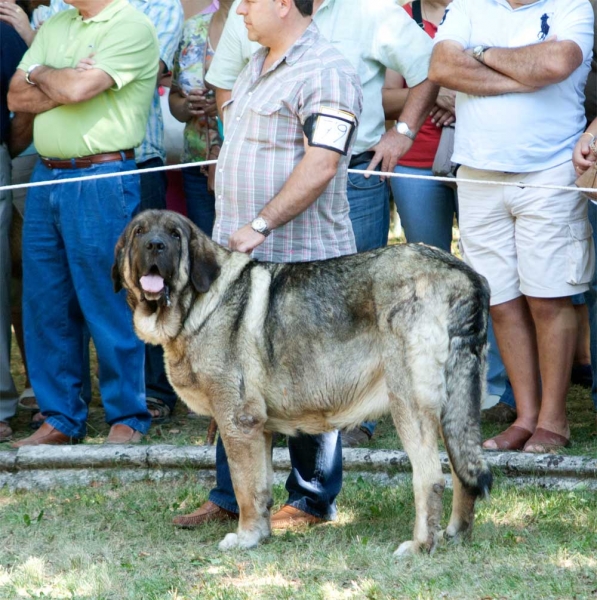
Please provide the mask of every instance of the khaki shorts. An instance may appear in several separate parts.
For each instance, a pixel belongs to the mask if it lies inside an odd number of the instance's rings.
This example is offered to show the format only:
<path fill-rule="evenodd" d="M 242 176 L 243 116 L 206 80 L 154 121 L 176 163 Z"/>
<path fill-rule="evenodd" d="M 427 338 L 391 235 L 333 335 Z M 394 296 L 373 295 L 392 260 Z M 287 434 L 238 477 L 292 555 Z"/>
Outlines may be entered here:
<path fill-rule="evenodd" d="M 492 305 L 503 303 L 523 295 L 542 298 L 553 298 L 570 296 L 587 290 L 593 275 L 595 264 L 595 254 L 591 226 L 587 218 L 588 203 L 578 192 L 465 183 L 458 183 L 459 220 L 461 251 L 465 261 L 489 280 Z M 458 171 L 458 178 L 537 184 L 574 186 L 575 175 L 572 163 L 568 162 L 550 169 L 528 173 L 507 173 L 474 169 L 463 166 Z"/>

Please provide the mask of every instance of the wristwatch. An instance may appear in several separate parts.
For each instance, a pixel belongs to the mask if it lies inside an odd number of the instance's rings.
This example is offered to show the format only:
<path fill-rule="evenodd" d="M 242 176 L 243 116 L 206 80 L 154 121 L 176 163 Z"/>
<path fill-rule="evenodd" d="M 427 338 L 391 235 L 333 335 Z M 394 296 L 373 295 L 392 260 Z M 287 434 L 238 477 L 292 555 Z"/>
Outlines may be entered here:
<path fill-rule="evenodd" d="M 477 60 L 482 63 L 484 63 L 484 54 L 490 47 L 488 46 L 478 45 L 473 48 L 472 53 L 473 57 Z"/>
<path fill-rule="evenodd" d="M 262 217 L 259 216 L 253 220 L 250 225 L 252 229 L 256 232 L 261 234 L 266 237 L 271 233 L 271 230 L 269 229 L 267 221 Z"/>
<path fill-rule="evenodd" d="M 395 125 L 395 128 L 398 133 L 406 136 L 412 140 L 416 139 L 415 138 L 415 133 L 412 132 L 407 123 L 401 121 L 397 121 Z"/>
<path fill-rule="evenodd" d="M 33 64 L 28 68 L 26 73 L 25 80 L 28 84 L 33 85 L 37 85 L 32 81 L 30 79 L 30 75 L 33 71 L 35 69 L 40 66 L 43 66 L 40 64 Z"/>

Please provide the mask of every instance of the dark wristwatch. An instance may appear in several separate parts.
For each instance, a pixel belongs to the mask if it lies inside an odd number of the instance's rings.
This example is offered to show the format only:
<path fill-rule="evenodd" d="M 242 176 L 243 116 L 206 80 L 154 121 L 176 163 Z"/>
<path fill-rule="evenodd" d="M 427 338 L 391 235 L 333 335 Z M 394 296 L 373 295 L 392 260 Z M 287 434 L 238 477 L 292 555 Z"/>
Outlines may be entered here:
<path fill-rule="evenodd" d="M 271 233 L 271 230 L 269 229 L 267 221 L 262 217 L 259 216 L 253 220 L 250 225 L 252 229 L 256 232 L 261 234 L 266 237 Z"/>

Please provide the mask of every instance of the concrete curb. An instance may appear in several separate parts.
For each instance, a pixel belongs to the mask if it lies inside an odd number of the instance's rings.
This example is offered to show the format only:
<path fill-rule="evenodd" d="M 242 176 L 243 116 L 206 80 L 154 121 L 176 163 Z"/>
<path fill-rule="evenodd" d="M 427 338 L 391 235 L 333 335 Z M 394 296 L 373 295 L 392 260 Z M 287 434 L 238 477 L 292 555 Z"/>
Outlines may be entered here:
<path fill-rule="evenodd" d="M 152 480 L 175 479 L 181 477 L 191 477 L 210 486 L 215 476 L 215 447 L 158 445 L 146 446 L 110 446 L 79 445 L 75 446 L 33 446 L 21 448 L 17 451 L 0 452 L 0 487 L 6 487 L 10 490 L 25 489 L 48 489 L 56 486 L 83 485 L 116 480 L 124 483 L 146 479 Z M 597 459 L 578 456 L 536 455 L 510 452 L 488 453 L 486 457 L 496 477 L 522 485 L 537 485 L 551 489 L 597 489 Z M 344 471 L 348 477 L 361 477 L 383 484 L 396 483 L 410 474 L 410 463 L 405 452 L 392 450 L 344 449 L 343 454 Z M 287 449 L 275 448 L 273 460 L 276 481 L 284 481 L 291 467 Z M 447 455 L 440 452 L 442 467 L 445 473 L 450 473 Z"/>

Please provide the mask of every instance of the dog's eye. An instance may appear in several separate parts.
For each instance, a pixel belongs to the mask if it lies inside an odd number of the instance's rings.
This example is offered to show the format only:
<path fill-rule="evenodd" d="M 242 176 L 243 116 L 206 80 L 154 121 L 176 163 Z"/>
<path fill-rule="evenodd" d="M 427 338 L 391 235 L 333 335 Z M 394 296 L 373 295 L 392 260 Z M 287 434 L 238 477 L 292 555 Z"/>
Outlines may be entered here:
<path fill-rule="evenodd" d="M 180 238 L 181 237 L 179 232 L 177 231 L 179 230 L 172 230 L 171 235 L 172 238 L 179 240 Z"/>
<path fill-rule="evenodd" d="M 140 226 L 135 229 L 134 234 L 135 237 L 140 236 L 143 232 L 143 228 Z"/>

